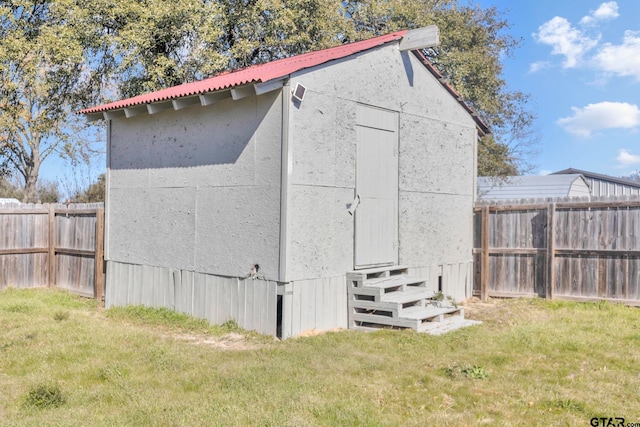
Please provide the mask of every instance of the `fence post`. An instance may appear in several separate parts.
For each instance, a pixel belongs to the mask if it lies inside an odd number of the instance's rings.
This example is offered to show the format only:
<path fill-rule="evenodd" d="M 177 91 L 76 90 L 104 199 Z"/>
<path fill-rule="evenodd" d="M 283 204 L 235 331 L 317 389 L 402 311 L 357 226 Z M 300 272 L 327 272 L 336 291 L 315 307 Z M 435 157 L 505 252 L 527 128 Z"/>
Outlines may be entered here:
<path fill-rule="evenodd" d="M 48 240 L 48 265 L 49 269 L 48 274 L 48 287 L 55 287 L 56 283 L 56 231 L 55 208 L 55 204 L 48 204 L 48 229 L 49 233 Z"/>
<path fill-rule="evenodd" d="M 487 301 L 489 294 L 489 250 L 489 242 L 490 230 L 489 232 L 490 217 L 489 206 L 482 206 L 481 227 L 481 262 L 480 275 L 481 301 Z"/>
<path fill-rule="evenodd" d="M 546 274 L 546 282 L 545 297 L 548 299 L 553 299 L 555 291 L 555 270 L 554 266 L 555 262 L 555 246 L 556 224 L 555 218 L 556 208 L 555 202 L 548 205 L 547 216 L 547 254 L 546 265 L 547 269 Z"/>
<path fill-rule="evenodd" d="M 104 208 L 96 208 L 95 238 L 94 271 L 94 296 L 97 301 L 102 301 L 104 293 L 104 282 L 103 278 L 104 268 Z"/>

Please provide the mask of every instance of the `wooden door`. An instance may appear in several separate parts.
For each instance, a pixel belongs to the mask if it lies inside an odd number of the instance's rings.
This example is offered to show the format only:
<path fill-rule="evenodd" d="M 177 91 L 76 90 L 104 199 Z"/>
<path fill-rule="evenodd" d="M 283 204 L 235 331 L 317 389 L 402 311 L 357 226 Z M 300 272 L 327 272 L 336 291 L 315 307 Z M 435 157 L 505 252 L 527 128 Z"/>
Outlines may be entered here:
<path fill-rule="evenodd" d="M 355 212 L 355 268 L 361 268 L 397 264 L 398 258 L 398 116 L 396 112 L 358 104 L 356 125 L 357 143 L 356 168 L 356 193 L 359 198 L 359 204 Z"/>

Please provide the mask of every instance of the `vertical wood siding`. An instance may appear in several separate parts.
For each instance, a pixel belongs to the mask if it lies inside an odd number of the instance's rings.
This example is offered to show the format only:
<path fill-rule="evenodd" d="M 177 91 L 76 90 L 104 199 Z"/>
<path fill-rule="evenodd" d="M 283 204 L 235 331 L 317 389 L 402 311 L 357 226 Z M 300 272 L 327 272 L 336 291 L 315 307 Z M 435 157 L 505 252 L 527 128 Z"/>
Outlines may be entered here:
<path fill-rule="evenodd" d="M 494 205 L 477 206 L 475 210 L 475 292 L 481 295 L 509 297 L 514 296 L 540 296 L 550 298 L 581 300 L 606 300 L 617 301 L 632 305 L 640 305 L 640 198 L 624 197 L 600 198 L 589 202 L 572 199 L 537 201 L 510 201 Z M 482 245 L 482 231 L 488 232 L 488 243 Z M 488 265 L 488 271 L 482 272 L 482 264 Z M 483 230 L 483 223 L 488 223 L 488 231 Z"/>
<path fill-rule="evenodd" d="M 0 208 L 0 272 L 0 289 L 11 287 L 24 288 L 54 286 L 88 297 L 102 298 L 103 275 L 102 270 L 102 253 L 103 231 L 101 225 L 103 221 L 103 204 L 77 205 L 41 205 L 21 204 L 13 206 Z"/>
<path fill-rule="evenodd" d="M 348 328 L 347 288 L 346 275 L 297 281 L 286 284 L 283 297 L 282 338 L 292 337 L 311 330 L 328 330 L 336 328 Z"/>
<path fill-rule="evenodd" d="M 439 290 L 439 281 L 442 280 L 442 292 L 446 295 L 450 296 L 457 295 L 459 301 L 469 298 L 473 296 L 473 281 L 475 273 L 474 270 L 475 265 L 472 260 L 457 263 L 437 264 L 425 267 L 409 267 L 409 273 L 412 277 L 419 278 L 426 280 L 426 288 L 435 293 Z"/>
<path fill-rule="evenodd" d="M 109 261 L 107 267 L 106 306 L 142 305 L 159 308 L 169 308 L 196 317 L 205 319 L 214 324 L 220 324 L 233 319 L 241 328 L 269 335 L 276 335 L 277 309 L 277 283 L 270 281 L 223 277 L 189 271 L 158 267 L 120 263 Z"/>
<path fill-rule="evenodd" d="M 594 196 L 622 196 L 627 195 L 636 196 L 640 196 L 640 188 L 632 186 L 592 177 L 585 177 L 591 189 L 591 194 Z"/>

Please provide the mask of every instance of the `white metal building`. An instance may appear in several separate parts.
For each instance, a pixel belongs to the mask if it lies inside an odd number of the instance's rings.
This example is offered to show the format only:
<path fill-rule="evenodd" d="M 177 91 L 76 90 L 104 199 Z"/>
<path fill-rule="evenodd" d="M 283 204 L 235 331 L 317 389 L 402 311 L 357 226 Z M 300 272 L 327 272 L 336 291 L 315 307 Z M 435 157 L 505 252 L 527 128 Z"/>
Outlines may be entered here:
<path fill-rule="evenodd" d="M 15 205 L 21 204 L 19 203 L 21 202 L 17 199 L 13 198 L 0 198 L 0 206 Z"/>
<path fill-rule="evenodd" d="M 478 177 L 478 198 L 482 200 L 510 200 L 544 198 L 583 197 L 590 197 L 590 189 L 583 175 L 579 174 L 563 175 L 525 176 L 514 176 L 502 178 L 486 177 Z"/>
<path fill-rule="evenodd" d="M 584 177 L 590 188 L 590 194 L 594 197 L 619 196 L 640 196 L 640 182 L 638 182 L 627 179 L 605 175 L 577 169 L 570 168 L 553 173 L 552 175 L 580 174 Z"/>

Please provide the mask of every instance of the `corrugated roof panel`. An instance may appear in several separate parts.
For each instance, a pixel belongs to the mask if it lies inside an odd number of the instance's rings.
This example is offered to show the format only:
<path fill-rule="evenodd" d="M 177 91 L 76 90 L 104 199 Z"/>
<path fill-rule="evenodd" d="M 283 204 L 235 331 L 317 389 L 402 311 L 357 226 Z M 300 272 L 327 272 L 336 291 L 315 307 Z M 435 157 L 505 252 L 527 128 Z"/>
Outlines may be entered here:
<path fill-rule="evenodd" d="M 179 85 L 162 90 L 107 104 L 82 110 L 79 114 L 90 114 L 164 101 L 216 91 L 257 82 L 264 82 L 283 77 L 300 70 L 323 64 L 330 61 L 343 58 L 393 41 L 401 40 L 408 30 L 400 31 L 366 40 L 347 44 L 315 52 L 311 52 L 258 65 L 234 71 L 223 73 L 200 81 Z"/>
<path fill-rule="evenodd" d="M 533 198 L 564 197 L 576 197 L 589 196 L 589 189 L 583 176 L 579 174 L 572 175 L 519 176 L 509 177 L 502 181 L 489 177 L 478 177 L 478 198 L 485 200 L 526 199 Z"/>
<path fill-rule="evenodd" d="M 122 100 L 82 110 L 77 114 L 93 115 L 150 104 L 172 101 L 182 98 L 200 95 L 250 84 L 261 83 L 282 79 L 295 72 L 347 57 L 395 41 L 399 41 L 407 34 L 409 30 L 402 30 L 393 33 L 318 51 L 298 55 L 273 61 L 268 63 L 251 66 L 246 68 L 222 73 L 203 80 L 184 84 Z M 419 50 L 412 51 L 418 59 L 434 76 L 454 98 L 473 118 L 482 134 L 490 133 L 490 129 L 447 82 L 433 65 Z"/>
<path fill-rule="evenodd" d="M 598 181 L 617 184 L 631 188 L 640 189 L 640 183 L 629 179 L 611 176 L 577 169 L 571 168 L 555 172 L 551 175 L 566 174 L 580 174 L 584 176 L 587 180 Z M 632 191 L 632 193 L 637 194 L 637 192 Z"/>

